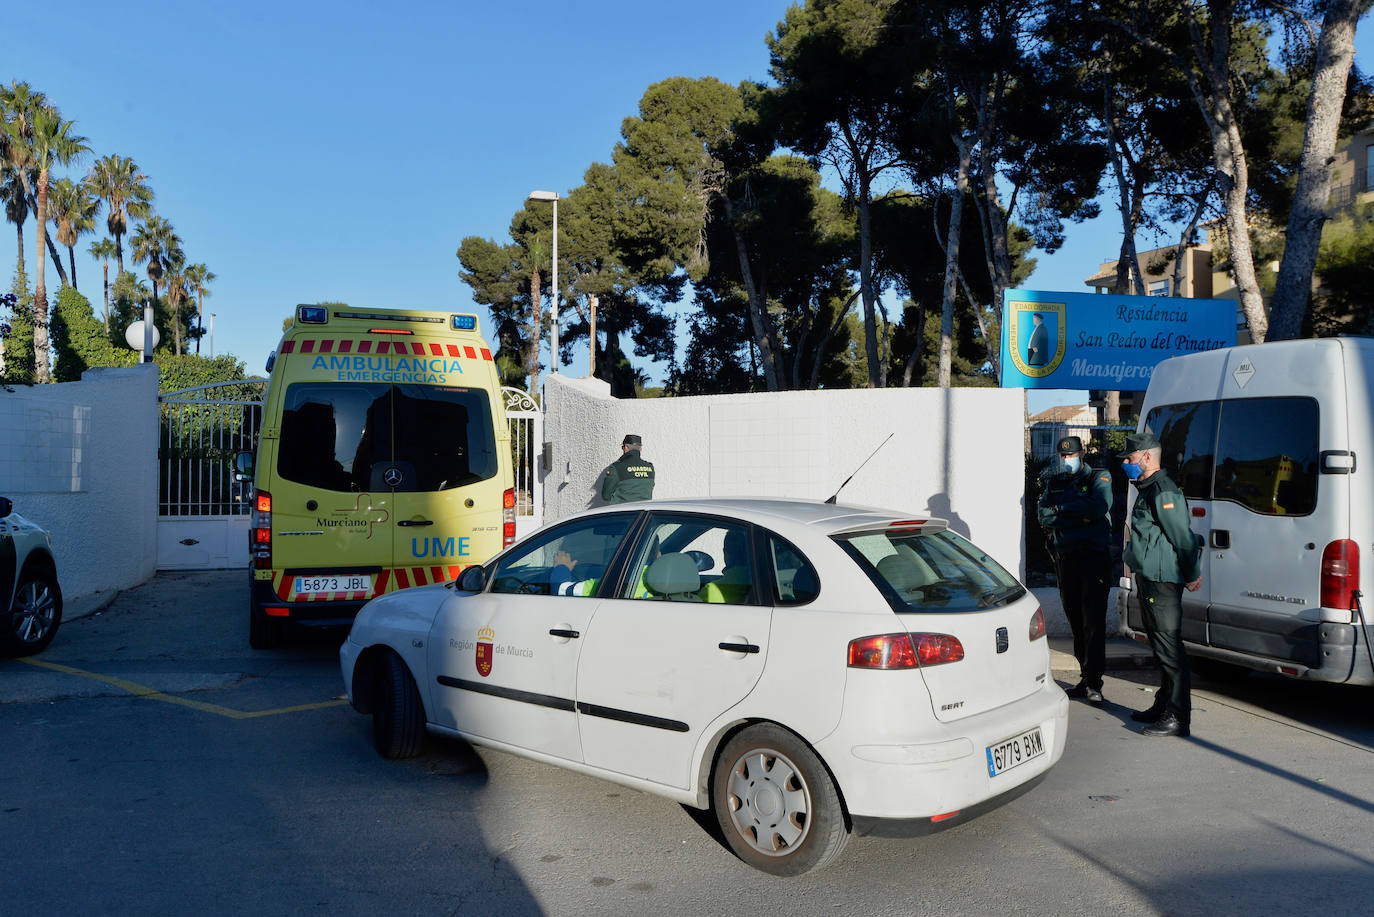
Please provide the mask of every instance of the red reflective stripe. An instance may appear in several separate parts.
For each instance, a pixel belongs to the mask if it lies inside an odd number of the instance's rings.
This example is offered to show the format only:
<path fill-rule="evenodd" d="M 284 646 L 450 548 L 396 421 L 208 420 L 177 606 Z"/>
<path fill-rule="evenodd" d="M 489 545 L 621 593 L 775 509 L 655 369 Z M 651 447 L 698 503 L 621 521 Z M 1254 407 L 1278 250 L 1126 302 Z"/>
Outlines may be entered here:
<path fill-rule="evenodd" d="M 436 343 L 430 343 L 429 347 L 431 355 L 436 356 L 443 356 L 443 351 L 442 346 Z"/>
<path fill-rule="evenodd" d="M 394 572 L 396 579 L 396 584 L 398 589 L 410 588 L 410 582 L 405 568 L 396 568 Z"/>
<path fill-rule="evenodd" d="M 381 340 L 376 343 L 376 352 L 379 354 L 383 354 L 388 353 L 392 342 L 385 340 Z"/>
<path fill-rule="evenodd" d="M 464 568 L 462 565 L 452 565 L 447 568 L 447 580 L 456 580 Z"/>
<path fill-rule="evenodd" d="M 445 581 L 444 569 L 441 567 L 430 567 L 430 578 L 432 583 L 437 583 Z"/>
<path fill-rule="evenodd" d="M 447 347 L 448 356 L 456 358 L 460 356 L 459 348 L 456 345 L 450 344 Z"/>
<path fill-rule="evenodd" d="M 315 340 L 303 340 L 301 343 L 301 353 L 309 353 L 314 351 L 315 344 Z"/>
<path fill-rule="evenodd" d="M 425 349 L 424 345 L 418 342 L 411 342 L 411 351 L 413 355 L 420 356 L 425 356 Z"/>
<path fill-rule="evenodd" d="M 372 340 L 363 340 L 358 342 L 358 352 L 361 354 L 367 354 L 371 352 L 373 344 Z"/>
<path fill-rule="evenodd" d="M 384 569 L 378 574 L 375 584 L 374 582 L 373 596 L 381 595 L 386 591 L 390 570 Z"/>
<path fill-rule="evenodd" d="M 354 342 L 351 340 L 339 340 L 339 353 L 350 353 Z"/>
<path fill-rule="evenodd" d="M 464 346 L 464 355 L 469 359 L 474 359 L 478 356 L 474 348 L 470 346 Z"/>
<path fill-rule="evenodd" d="M 280 599 L 286 601 L 291 591 L 291 579 L 281 574 L 274 574 L 274 578 L 278 577 L 275 592 Z"/>
<path fill-rule="evenodd" d="M 319 353 L 327 353 L 332 352 L 334 343 L 333 339 L 324 339 L 319 342 L 320 346 Z"/>
<path fill-rule="evenodd" d="M 482 358 L 487 361 L 492 361 L 492 355 L 489 349 L 485 348 L 482 348 L 481 351 Z"/>
<path fill-rule="evenodd" d="M 428 584 L 425 568 L 411 568 L 411 572 L 414 580 L 413 586 L 422 586 Z"/>
<path fill-rule="evenodd" d="M 281 349 L 281 353 L 286 354 L 294 352 L 295 346 L 295 341 L 286 341 L 282 343 Z"/>

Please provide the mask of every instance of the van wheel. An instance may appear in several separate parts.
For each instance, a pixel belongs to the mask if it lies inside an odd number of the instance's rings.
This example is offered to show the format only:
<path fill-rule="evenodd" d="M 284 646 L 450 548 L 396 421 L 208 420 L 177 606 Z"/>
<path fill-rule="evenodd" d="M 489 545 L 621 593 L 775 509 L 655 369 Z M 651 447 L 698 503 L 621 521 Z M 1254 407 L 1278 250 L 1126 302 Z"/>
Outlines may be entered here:
<path fill-rule="evenodd" d="M 796 876 L 827 865 L 843 851 L 849 837 L 840 798 L 831 776 L 814 752 L 796 736 L 775 724 L 762 724 L 743 729 L 724 746 L 716 761 L 712 790 L 712 804 L 720 827 L 736 856 L 752 867 L 779 876 Z"/>
<path fill-rule="evenodd" d="M 31 567 L 22 573 L 17 586 L 13 603 L 0 636 L 0 656 L 15 657 L 32 655 L 42 651 L 51 643 L 61 622 L 62 610 L 61 592 L 54 575 L 48 569 Z"/>
<path fill-rule="evenodd" d="M 417 687 L 404 662 L 394 652 L 386 652 L 377 668 L 377 678 L 373 709 L 373 735 L 375 748 L 384 758 L 397 759 L 413 757 L 421 751 L 425 735 L 424 711 Z"/>
<path fill-rule="evenodd" d="M 281 644 L 283 636 L 283 625 L 269 617 L 254 601 L 250 606 L 250 618 L 249 639 L 250 645 L 253 649 L 262 650 L 273 649 Z"/>

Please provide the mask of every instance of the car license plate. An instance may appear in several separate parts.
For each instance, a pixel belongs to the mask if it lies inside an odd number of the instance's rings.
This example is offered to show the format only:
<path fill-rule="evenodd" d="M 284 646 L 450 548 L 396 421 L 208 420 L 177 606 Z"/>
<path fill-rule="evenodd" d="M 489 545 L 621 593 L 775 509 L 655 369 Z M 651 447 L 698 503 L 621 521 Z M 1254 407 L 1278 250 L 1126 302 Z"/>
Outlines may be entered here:
<path fill-rule="evenodd" d="M 1030 760 L 1043 755 L 1045 751 L 1040 728 L 1036 727 L 1021 734 L 986 748 L 989 777 L 995 777 Z"/>
<path fill-rule="evenodd" d="M 371 577 L 366 575 L 322 575 L 320 576 L 299 576 L 294 579 L 294 592 L 299 595 L 340 592 L 371 592 Z"/>

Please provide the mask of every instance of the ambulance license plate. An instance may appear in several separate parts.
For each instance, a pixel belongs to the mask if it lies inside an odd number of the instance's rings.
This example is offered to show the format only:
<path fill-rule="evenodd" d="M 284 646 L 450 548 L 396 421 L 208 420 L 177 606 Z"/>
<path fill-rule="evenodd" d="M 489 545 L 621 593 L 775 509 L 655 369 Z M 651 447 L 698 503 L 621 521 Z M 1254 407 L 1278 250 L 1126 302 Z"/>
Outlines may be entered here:
<path fill-rule="evenodd" d="M 994 777 L 1044 754 L 1045 750 L 1040 727 L 1035 727 L 1021 734 L 987 748 L 986 752 L 989 777 Z"/>
<path fill-rule="evenodd" d="M 344 575 L 297 576 L 294 580 L 294 592 L 298 595 L 341 592 L 370 592 L 372 585 L 370 575 Z"/>

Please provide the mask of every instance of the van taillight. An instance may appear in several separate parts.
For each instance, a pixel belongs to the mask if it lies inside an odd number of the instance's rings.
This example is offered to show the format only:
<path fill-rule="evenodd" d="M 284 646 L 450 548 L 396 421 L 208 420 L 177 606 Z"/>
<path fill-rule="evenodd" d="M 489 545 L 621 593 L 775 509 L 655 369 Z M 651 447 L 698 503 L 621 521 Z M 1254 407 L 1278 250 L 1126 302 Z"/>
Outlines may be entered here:
<path fill-rule="evenodd" d="M 1324 607 L 1346 610 L 1354 609 L 1354 594 L 1359 588 L 1359 558 L 1358 545 L 1352 540 L 1344 539 L 1330 542 L 1323 551 L 1320 582 L 1320 604 Z"/>
<path fill-rule="evenodd" d="M 515 497 L 515 489 L 504 490 L 503 499 L 503 548 L 513 544 L 516 536 L 515 509 L 516 502 Z"/>
<path fill-rule="evenodd" d="M 265 492 L 257 491 L 254 500 L 252 523 L 250 530 L 250 554 L 254 568 L 270 569 L 272 564 L 271 551 L 271 495 Z"/>
<path fill-rule="evenodd" d="M 950 635 L 925 633 L 908 634 L 901 633 L 872 636 L 853 640 L 848 645 L 848 666 L 855 668 L 884 669 L 902 669 L 956 662 L 964 658 L 964 651 L 959 639 Z"/>

